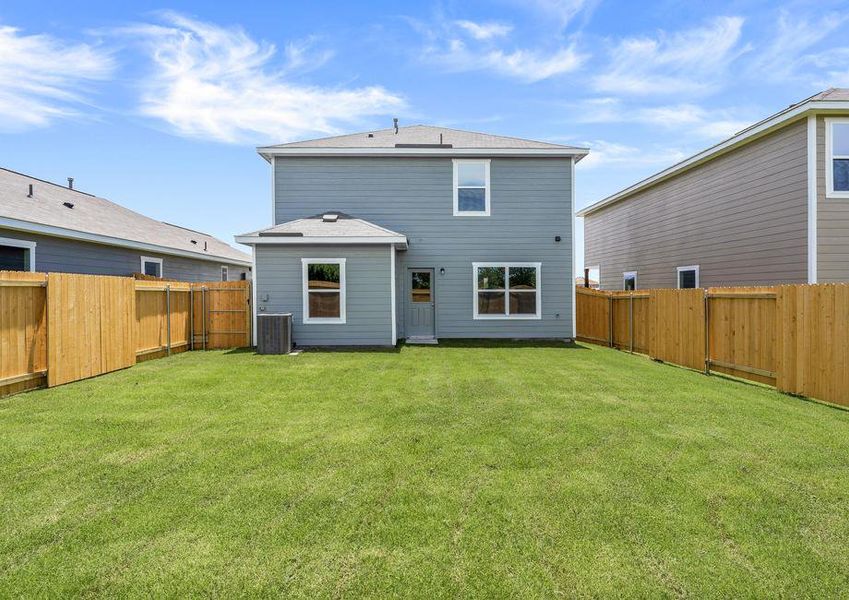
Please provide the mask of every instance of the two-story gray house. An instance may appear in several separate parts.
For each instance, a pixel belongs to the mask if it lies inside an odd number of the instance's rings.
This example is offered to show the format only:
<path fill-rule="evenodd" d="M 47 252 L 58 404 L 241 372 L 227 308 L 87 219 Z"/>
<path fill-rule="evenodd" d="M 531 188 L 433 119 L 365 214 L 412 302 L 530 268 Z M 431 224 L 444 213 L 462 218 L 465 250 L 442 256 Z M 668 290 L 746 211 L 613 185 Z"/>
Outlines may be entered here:
<path fill-rule="evenodd" d="M 253 248 L 255 306 L 258 313 L 293 312 L 293 338 L 297 345 L 394 345 L 399 338 L 430 343 L 442 338 L 535 338 L 570 339 L 574 337 L 573 207 L 575 163 L 587 153 L 587 149 L 429 126 L 400 127 L 390 129 L 259 148 L 258 153 L 272 165 L 273 227 L 235 238 Z"/>
<path fill-rule="evenodd" d="M 849 282 L 849 89 L 829 89 L 795 104 L 747 128 L 728 139 L 580 211 L 585 230 L 585 263 L 591 272 L 597 271 L 602 290 Z"/>

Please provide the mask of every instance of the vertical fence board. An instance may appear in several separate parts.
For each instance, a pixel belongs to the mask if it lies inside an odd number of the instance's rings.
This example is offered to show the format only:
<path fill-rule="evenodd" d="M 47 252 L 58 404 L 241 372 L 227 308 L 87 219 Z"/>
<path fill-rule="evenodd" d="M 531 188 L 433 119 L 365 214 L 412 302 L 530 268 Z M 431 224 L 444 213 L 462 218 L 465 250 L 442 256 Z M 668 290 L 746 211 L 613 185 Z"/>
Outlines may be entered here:
<path fill-rule="evenodd" d="M 0 397 L 42 386 L 46 380 L 47 358 L 47 318 L 46 275 L 39 273 L 0 271 Z"/>
<path fill-rule="evenodd" d="M 650 339 L 650 356 L 655 359 L 697 369 L 703 369 L 705 359 L 704 302 L 703 289 L 691 289 L 689 290 L 650 290 L 650 299 L 652 310 L 650 321 L 653 325 L 654 333 Z"/>
<path fill-rule="evenodd" d="M 783 331 L 779 345 L 780 355 L 777 386 L 781 391 L 817 398 L 838 404 L 849 405 L 849 351 L 846 346 L 849 333 L 849 284 L 824 284 L 808 286 L 781 286 L 778 291 L 778 305 Z"/>
<path fill-rule="evenodd" d="M 131 336 L 126 335 L 132 325 L 135 303 L 133 280 L 125 278 L 93 276 L 58 273 L 50 273 L 48 277 L 47 293 L 50 330 L 48 337 L 48 385 L 52 386 L 93 376 L 133 365 L 135 360 Z"/>

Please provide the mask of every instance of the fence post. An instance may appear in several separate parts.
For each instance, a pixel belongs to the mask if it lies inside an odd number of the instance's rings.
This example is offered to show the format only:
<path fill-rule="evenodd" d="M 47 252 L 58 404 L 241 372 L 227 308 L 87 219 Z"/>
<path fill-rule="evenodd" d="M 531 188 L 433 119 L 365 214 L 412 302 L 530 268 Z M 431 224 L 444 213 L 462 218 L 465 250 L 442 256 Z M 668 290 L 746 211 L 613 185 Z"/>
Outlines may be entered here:
<path fill-rule="evenodd" d="M 609 315 L 608 330 L 608 342 L 610 348 L 614 347 L 614 319 L 613 302 L 614 298 L 611 294 L 608 298 L 608 309 Z"/>
<path fill-rule="evenodd" d="M 634 353 L 634 314 L 633 310 L 634 306 L 633 303 L 634 299 L 633 292 L 630 292 L 629 297 L 629 326 L 630 348 L 630 353 Z"/>
<path fill-rule="evenodd" d="M 189 309 L 190 341 L 189 339 L 190 350 L 194 350 L 194 332 L 193 309 L 194 302 L 193 299 L 193 288 L 192 284 L 189 284 Z"/>
<path fill-rule="evenodd" d="M 167 355 L 170 356 L 171 352 L 171 288 L 170 284 L 166 284 L 165 288 L 166 296 L 166 342 L 167 346 L 166 347 Z"/>
<path fill-rule="evenodd" d="M 704 289 L 704 328 L 705 350 L 705 354 L 704 375 L 710 375 L 710 341 L 709 343 L 710 328 L 709 293 L 707 288 Z"/>
<path fill-rule="evenodd" d="M 201 289 L 202 293 L 202 344 L 203 350 L 206 350 L 207 344 L 206 321 L 206 295 L 207 289 L 204 285 Z"/>

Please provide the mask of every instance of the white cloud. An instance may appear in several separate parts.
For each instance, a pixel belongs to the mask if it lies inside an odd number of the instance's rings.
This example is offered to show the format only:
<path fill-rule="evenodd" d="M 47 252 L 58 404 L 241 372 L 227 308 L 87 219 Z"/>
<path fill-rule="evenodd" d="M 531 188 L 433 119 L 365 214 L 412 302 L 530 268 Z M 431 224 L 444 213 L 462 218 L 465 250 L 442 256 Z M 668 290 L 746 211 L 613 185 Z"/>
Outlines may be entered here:
<path fill-rule="evenodd" d="M 693 103 L 683 103 L 668 105 L 644 106 L 628 106 L 620 99 L 609 97 L 589 99 L 573 105 L 577 110 L 576 121 L 589 124 L 614 123 L 635 123 L 663 128 L 668 130 L 685 132 L 689 136 L 697 137 L 706 140 L 716 140 L 728 137 L 753 123 L 754 117 L 744 118 L 750 111 L 742 109 L 706 109 Z"/>
<path fill-rule="evenodd" d="M 521 4 L 535 9 L 543 14 L 546 18 L 554 20 L 558 27 L 564 28 L 572 22 L 576 17 L 582 13 L 589 14 L 598 2 L 598 0 L 521 0 Z"/>
<path fill-rule="evenodd" d="M 750 66 L 751 73 L 772 81 L 781 81 L 802 75 L 806 77 L 811 73 L 805 67 L 818 60 L 816 55 L 806 55 L 805 52 L 824 40 L 846 22 L 849 16 L 836 13 L 828 13 L 813 22 L 807 18 L 782 10 L 779 15 L 776 31 L 769 34 L 769 43 L 759 50 Z M 828 54 L 834 53 L 832 48 Z"/>
<path fill-rule="evenodd" d="M 661 31 L 655 38 L 643 37 L 626 38 L 617 43 L 611 52 L 610 63 L 592 82 L 597 91 L 640 95 L 689 93 L 699 93 L 711 90 L 719 84 L 728 66 L 748 48 L 739 46 L 744 19 L 737 17 L 720 17 L 714 19 L 706 26 L 670 34 Z"/>
<path fill-rule="evenodd" d="M 114 65 L 111 55 L 98 48 L 87 44 L 71 44 L 47 35 L 23 35 L 18 28 L 0 25 L 0 130 L 17 131 L 49 125 L 54 119 L 80 116 L 79 106 L 85 104 L 87 87 L 93 82 L 107 79 L 113 71 Z"/>
<path fill-rule="evenodd" d="M 618 143 L 601 140 L 580 143 L 580 145 L 590 147 L 590 153 L 576 165 L 579 169 L 588 170 L 600 167 L 648 167 L 669 166 L 685 159 L 687 154 L 677 149 L 665 148 L 655 148 L 648 150 Z"/>
<path fill-rule="evenodd" d="M 573 47 L 560 48 L 552 53 L 545 53 L 533 50 L 519 49 L 508 52 L 501 49 L 489 49 L 483 50 L 471 49 L 461 40 L 455 39 L 450 41 L 447 49 L 443 51 L 434 51 L 429 53 L 430 59 L 441 64 L 449 70 L 458 72 L 477 70 L 487 70 L 530 83 L 575 71 L 580 67 L 584 59 Z"/>
<path fill-rule="evenodd" d="M 181 135 L 227 142 L 285 141 L 309 134 L 336 134 L 342 124 L 349 124 L 365 117 L 399 109 L 406 105 L 403 99 L 379 86 L 352 88 L 329 88 L 294 84 L 286 80 L 286 72 L 316 63 L 317 58 L 308 56 L 308 45 L 290 45 L 285 52 L 288 62 L 276 68 L 272 61 L 276 54 L 275 45 L 258 43 L 239 27 L 226 28 L 168 12 L 163 14 L 166 25 L 143 25 L 124 29 L 120 32 L 142 41 L 154 66 L 151 74 L 142 83 L 141 113 L 165 122 Z M 327 54 L 319 54 L 318 62 Z"/>
<path fill-rule="evenodd" d="M 478 40 L 487 40 L 493 38 L 507 36 L 512 30 L 512 25 L 491 22 L 489 23 L 478 23 L 467 20 L 459 20 L 455 22 L 457 26 L 465 30 L 469 35 Z"/>
<path fill-rule="evenodd" d="M 496 36 L 491 32 L 492 24 L 479 24 L 468 21 L 456 21 L 449 23 L 438 23 L 436 27 L 428 27 L 418 22 L 411 23 L 429 39 L 422 53 L 423 59 L 453 72 L 488 71 L 529 83 L 536 82 L 578 70 L 587 57 L 578 52 L 574 44 L 548 49 L 504 48 L 494 44 L 492 37 L 507 37 L 509 30 L 503 30 Z"/>

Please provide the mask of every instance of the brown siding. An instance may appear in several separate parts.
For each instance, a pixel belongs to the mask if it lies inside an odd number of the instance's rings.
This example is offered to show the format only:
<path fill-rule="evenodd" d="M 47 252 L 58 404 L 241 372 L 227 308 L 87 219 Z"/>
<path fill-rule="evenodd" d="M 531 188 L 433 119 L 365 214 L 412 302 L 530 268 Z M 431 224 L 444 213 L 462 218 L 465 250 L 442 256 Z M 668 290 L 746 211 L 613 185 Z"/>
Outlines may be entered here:
<path fill-rule="evenodd" d="M 807 128 L 803 119 L 729 153 L 633 195 L 585 218 L 585 264 L 589 267 L 599 266 L 601 289 L 622 289 L 622 273 L 637 270 L 639 289 L 677 287 L 677 266 L 699 265 L 701 286 L 766 285 L 807 282 Z"/>
<path fill-rule="evenodd" d="M 825 118 L 817 117 L 817 194 L 818 198 L 817 215 L 818 228 L 817 237 L 818 250 L 817 261 L 818 282 L 829 283 L 849 281 L 849 198 L 826 198 L 825 170 L 827 161 L 825 141 Z"/>

